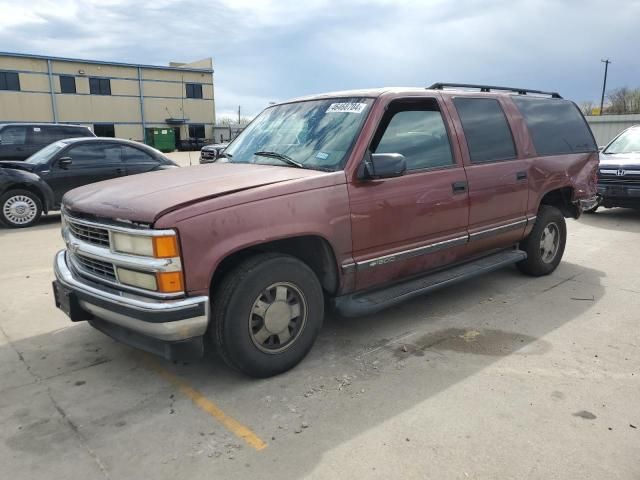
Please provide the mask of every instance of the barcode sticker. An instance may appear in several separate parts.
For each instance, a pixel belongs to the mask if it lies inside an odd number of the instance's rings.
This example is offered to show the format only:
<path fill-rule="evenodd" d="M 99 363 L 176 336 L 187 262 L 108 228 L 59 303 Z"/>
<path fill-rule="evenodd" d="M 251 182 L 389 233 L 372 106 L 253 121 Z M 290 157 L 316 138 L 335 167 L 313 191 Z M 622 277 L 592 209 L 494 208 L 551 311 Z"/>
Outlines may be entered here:
<path fill-rule="evenodd" d="M 367 105 L 366 103 L 332 103 L 326 111 L 325 113 L 356 113 L 358 114 L 363 112 Z"/>

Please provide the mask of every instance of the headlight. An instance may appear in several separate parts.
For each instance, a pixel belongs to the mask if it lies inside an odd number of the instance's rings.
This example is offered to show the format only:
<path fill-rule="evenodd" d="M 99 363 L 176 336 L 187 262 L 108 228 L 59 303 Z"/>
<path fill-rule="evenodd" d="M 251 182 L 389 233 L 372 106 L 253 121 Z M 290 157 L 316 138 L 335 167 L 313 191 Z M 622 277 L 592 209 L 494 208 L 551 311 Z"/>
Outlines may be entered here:
<path fill-rule="evenodd" d="M 112 248 L 116 251 L 122 253 L 159 258 L 171 258 L 179 256 L 179 251 L 177 239 L 175 235 L 167 236 L 156 236 L 136 235 L 125 233 L 113 232 L 111 236 L 112 242 Z"/>
<path fill-rule="evenodd" d="M 140 288 L 157 291 L 157 284 L 155 274 L 144 273 L 118 267 L 117 270 L 118 279 L 120 283 Z"/>

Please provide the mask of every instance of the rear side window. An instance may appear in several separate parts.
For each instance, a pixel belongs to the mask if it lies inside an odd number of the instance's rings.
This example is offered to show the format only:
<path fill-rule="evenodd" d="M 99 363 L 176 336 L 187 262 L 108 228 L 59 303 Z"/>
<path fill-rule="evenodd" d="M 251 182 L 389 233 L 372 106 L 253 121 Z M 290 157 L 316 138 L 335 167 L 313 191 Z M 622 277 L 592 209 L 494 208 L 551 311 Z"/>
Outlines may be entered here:
<path fill-rule="evenodd" d="M 529 98 L 513 96 L 513 100 L 524 118 L 538 155 L 554 155 L 596 151 L 597 147 L 587 124 L 576 106 L 570 101 L 559 99 Z"/>
<path fill-rule="evenodd" d="M 157 161 L 149 154 L 137 148 L 125 145 L 122 148 L 122 152 L 124 156 L 124 161 L 132 163 L 157 163 Z"/>
<path fill-rule="evenodd" d="M 461 120 L 470 156 L 471 162 L 478 163 L 507 160 L 516 158 L 516 151 L 512 135 L 504 113 L 498 101 L 492 98 L 464 98 L 460 97 L 453 100 Z"/>
<path fill-rule="evenodd" d="M 423 99 L 419 101 L 399 101 L 392 103 L 372 144 L 372 153 L 400 153 L 406 158 L 407 170 L 419 170 L 450 166 L 454 163 L 447 131 L 440 111 L 435 99 Z"/>

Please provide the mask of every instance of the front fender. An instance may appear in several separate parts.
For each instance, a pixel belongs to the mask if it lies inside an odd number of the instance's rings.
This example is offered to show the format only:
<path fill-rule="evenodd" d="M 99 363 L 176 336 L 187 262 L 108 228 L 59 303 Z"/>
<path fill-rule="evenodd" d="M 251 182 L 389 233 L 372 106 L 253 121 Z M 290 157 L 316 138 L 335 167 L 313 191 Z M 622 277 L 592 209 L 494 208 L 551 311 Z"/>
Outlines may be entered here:
<path fill-rule="evenodd" d="M 40 177 L 33 173 L 20 170 L 8 169 L 3 169 L 0 173 L 0 195 L 10 190 L 22 188 L 33 192 L 40 196 L 43 202 L 43 209 L 45 213 L 55 207 L 55 200 L 54 193 L 50 186 Z"/>

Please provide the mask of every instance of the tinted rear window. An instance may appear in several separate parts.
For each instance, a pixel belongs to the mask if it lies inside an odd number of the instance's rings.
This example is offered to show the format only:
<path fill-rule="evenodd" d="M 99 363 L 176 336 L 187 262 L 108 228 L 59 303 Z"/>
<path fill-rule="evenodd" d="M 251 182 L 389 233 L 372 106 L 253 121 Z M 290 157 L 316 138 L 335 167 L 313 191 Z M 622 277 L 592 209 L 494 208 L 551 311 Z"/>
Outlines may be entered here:
<path fill-rule="evenodd" d="M 528 98 L 514 95 L 513 100 L 523 115 L 538 155 L 554 155 L 596 151 L 597 148 L 592 135 L 586 122 L 575 105 L 570 101 L 558 99 Z"/>
<path fill-rule="evenodd" d="M 460 97 L 453 100 L 461 120 L 469 151 L 471 162 L 480 163 L 506 160 L 516 158 L 516 151 L 511 132 L 503 111 L 497 100 L 489 98 L 464 98 Z"/>

